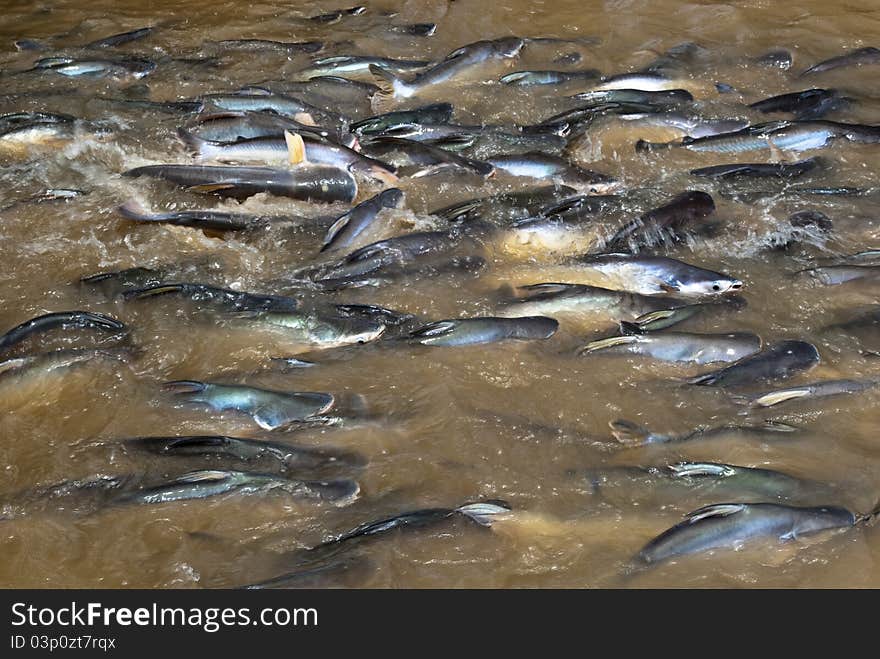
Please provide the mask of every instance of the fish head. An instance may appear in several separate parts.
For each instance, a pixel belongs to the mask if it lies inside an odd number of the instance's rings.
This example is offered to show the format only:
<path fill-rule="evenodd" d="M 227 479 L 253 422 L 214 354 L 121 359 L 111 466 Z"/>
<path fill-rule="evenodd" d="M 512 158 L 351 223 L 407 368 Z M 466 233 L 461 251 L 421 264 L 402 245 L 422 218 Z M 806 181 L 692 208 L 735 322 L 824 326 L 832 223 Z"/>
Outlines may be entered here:
<path fill-rule="evenodd" d="M 715 278 L 676 282 L 673 286 L 670 287 L 671 291 L 686 296 L 715 296 L 738 292 L 743 288 L 743 282 L 737 279 L 725 276 L 720 276 Z"/>

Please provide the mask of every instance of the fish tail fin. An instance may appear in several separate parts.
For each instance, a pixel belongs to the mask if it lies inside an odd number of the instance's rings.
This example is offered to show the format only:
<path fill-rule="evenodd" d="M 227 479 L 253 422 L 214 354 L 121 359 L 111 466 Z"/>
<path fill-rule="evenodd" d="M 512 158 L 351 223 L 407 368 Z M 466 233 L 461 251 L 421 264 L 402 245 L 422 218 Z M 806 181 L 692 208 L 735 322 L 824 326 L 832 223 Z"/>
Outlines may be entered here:
<path fill-rule="evenodd" d="M 490 500 L 481 502 L 465 504 L 455 509 L 455 511 L 464 515 L 478 524 L 486 527 L 491 526 L 497 516 L 512 512 L 510 505 L 503 501 L 499 500 Z"/>
<path fill-rule="evenodd" d="M 580 355 L 612 348 L 618 346 L 633 343 L 638 340 L 636 336 L 632 335 L 625 335 L 621 336 L 615 336 L 590 342 L 583 347 L 578 352 Z"/>
<path fill-rule="evenodd" d="M 609 422 L 613 437 L 622 444 L 627 445 L 641 445 L 650 441 L 651 434 L 646 428 L 628 420 L 620 419 Z"/>
<path fill-rule="evenodd" d="M 393 109 L 395 97 L 400 88 L 404 84 L 403 80 L 388 70 L 374 64 L 370 64 L 369 69 L 374 78 L 375 84 L 380 88 L 374 94 L 371 100 L 372 110 L 378 114 L 383 114 Z"/>
<path fill-rule="evenodd" d="M 183 128 L 177 128 L 177 136 L 183 145 L 188 154 L 197 160 L 204 160 L 210 157 L 207 141 L 190 132 Z"/>
<path fill-rule="evenodd" d="M 284 137 L 288 152 L 288 163 L 292 165 L 303 164 L 307 163 L 305 144 L 304 140 L 301 135 L 288 131 L 284 131 Z"/>

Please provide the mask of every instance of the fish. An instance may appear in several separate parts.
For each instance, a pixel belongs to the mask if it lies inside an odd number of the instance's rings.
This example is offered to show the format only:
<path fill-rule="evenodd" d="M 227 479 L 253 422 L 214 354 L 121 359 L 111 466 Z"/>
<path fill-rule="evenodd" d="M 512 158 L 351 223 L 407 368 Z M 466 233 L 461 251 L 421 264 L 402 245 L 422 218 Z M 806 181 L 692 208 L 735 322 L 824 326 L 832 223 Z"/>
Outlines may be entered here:
<path fill-rule="evenodd" d="M 459 242 L 457 234 L 447 231 L 432 231 L 430 232 L 415 232 L 372 243 L 347 255 L 339 262 L 320 272 L 316 280 L 320 281 L 357 278 L 383 270 L 404 267 L 417 260 L 449 252 L 455 248 Z"/>
<path fill-rule="evenodd" d="M 43 378 L 51 374 L 62 373 L 70 369 L 98 362 L 118 363 L 127 361 L 130 351 L 101 349 L 63 349 L 50 352 L 42 353 L 0 361 L 0 384 L 11 384 L 16 386 L 25 381 Z"/>
<path fill-rule="evenodd" d="M 270 90 L 260 87 L 248 87 L 231 94 L 204 94 L 198 99 L 207 105 L 227 111 L 236 112 L 270 111 L 282 116 L 290 118 L 301 123 L 312 124 L 325 124 L 333 126 L 340 126 L 347 123 L 341 115 L 324 110 L 291 96 L 274 93 Z"/>
<path fill-rule="evenodd" d="M 299 306 L 299 302 L 294 298 L 277 295 L 262 295 L 216 287 L 199 283 L 185 282 L 181 283 L 164 283 L 157 285 L 129 290 L 123 293 L 123 299 L 127 301 L 148 299 L 168 295 L 177 295 L 189 298 L 193 302 L 219 308 L 229 312 L 260 311 L 287 312 L 295 311 Z"/>
<path fill-rule="evenodd" d="M 143 58 L 129 57 L 113 59 L 79 59 L 68 57 L 49 57 L 37 61 L 29 72 L 36 71 L 56 73 L 68 77 L 78 78 L 82 77 L 95 78 L 141 79 L 155 71 L 158 65 L 155 61 Z"/>
<path fill-rule="evenodd" d="M 275 391 L 242 385 L 229 385 L 188 380 L 166 382 L 163 386 L 163 390 L 173 395 L 175 401 L 205 406 L 214 411 L 220 412 L 230 410 L 238 411 L 249 416 L 264 430 L 272 430 L 291 424 L 310 420 L 320 416 L 332 408 L 336 401 L 333 395 L 327 393 Z"/>
<path fill-rule="evenodd" d="M 814 157 L 789 163 L 743 163 L 724 165 L 718 165 L 694 169 L 689 172 L 696 176 L 723 180 L 742 177 L 749 178 L 796 178 L 815 170 L 823 165 L 824 161 L 817 157 Z"/>
<path fill-rule="evenodd" d="M 651 92 L 678 90 L 682 89 L 692 93 L 699 86 L 687 79 L 673 78 L 657 73 L 628 73 L 611 76 L 604 79 L 590 91 L 608 91 L 630 89 Z"/>
<path fill-rule="evenodd" d="M 766 53 L 754 59 L 757 64 L 767 67 L 776 68 L 786 71 L 790 69 L 793 62 L 793 58 L 790 51 L 782 49 L 777 49 Z"/>
<path fill-rule="evenodd" d="M 672 107 L 692 103 L 695 99 L 689 91 L 682 89 L 676 89 L 656 91 L 623 88 L 619 89 L 594 90 L 571 95 L 573 99 L 589 102 L 590 105 L 597 106 L 616 103 L 621 104 L 632 104 L 663 107 Z"/>
<path fill-rule="evenodd" d="M 181 226 L 187 226 L 216 231 L 246 231 L 264 227 L 274 223 L 295 223 L 303 219 L 290 216 L 262 216 L 205 209 L 177 211 L 161 213 L 152 213 L 135 200 L 131 199 L 119 207 L 116 211 L 126 219 L 138 222 L 145 222 L 164 223 Z"/>
<path fill-rule="evenodd" d="M 345 17 L 352 16 L 358 16 L 366 12 L 366 6 L 356 6 L 349 8 L 336 10 L 329 12 L 308 17 L 307 20 L 318 23 L 329 24 L 335 23 Z"/>
<path fill-rule="evenodd" d="M 556 205 L 563 199 L 577 193 L 573 187 L 562 185 L 549 185 L 508 193 L 501 193 L 492 196 L 467 200 L 428 212 L 450 223 L 491 218 L 515 220 L 534 216 Z"/>
<path fill-rule="evenodd" d="M 502 304 L 497 311 L 501 317 L 511 317 L 545 316 L 563 320 L 613 322 L 623 317 L 636 318 L 648 312 L 667 307 L 670 303 L 653 297 L 583 285 L 559 283 L 541 283 L 517 287 L 519 296 Z"/>
<path fill-rule="evenodd" d="M 0 351 L 4 351 L 34 335 L 56 329 L 92 329 L 111 334 L 118 335 L 125 333 L 128 329 L 124 323 L 112 317 L 98 313 L 78 310 L 76 311 L 54 312 L 32 318 L 16 326 L 0 336 Z"/>
<path fill-rule="evenodd" d="M 716 309 L 730 309 L 739 310 L 746 307 L 746 300 L 738 296 L 729 296 L 718 301 L 704 302 L 664 308 L 649 312 L 638 317 L 631 321 L 623 320 L 619 323 L 621 334 L 640 334 L 662 330 L 678 324 L 692 317 L 697 314 Z"/>
<path fill-rule="evenodd" d="M 223 112 L 199 115 L 196 125 L 190 126 L 189 132 L 195 132 L 200 138 L 208 141 L 225 143 L 263 137 L 274 137 L 283 138 L 285 131 L 308 133 L 325 138 L 334 143 L 351 148 L 357 147 L 357 137 L 336 129 L 317 126 L 310 126 L 286 117 L 266 112 Z"/>
<path fill-rule="evenodd" d="M 430 346 L 452 346 L 479 345 L 508 340 L 539 340 L 548 339 L 556 333 L 559 323 L 555 319 L 546 317 L 505 317 L 480 317 L 435 321 L 411 331 L 404 339 L 409 342 Z"/>
<path fill-rule="evenodd" d="M 390 188 L 383 191 L 356 206 L 346 213 L 338 217 L 329 228 L 320 248 L 321 252 L 350 248 L 360 236 L 372 226 L 383 209 L 389 209 L 398 208 L 404 200 L 404 194 L 400 189 Z"/>
<path fill-rule="evenodd" d="M 355 500 L 360 489 L 356 482 L 348 480 L 324 481 L 310 481 L 292 480 L 279 475 L 229 470 L 201 470 L 187 473 L 162 484 L 125 493 L 116 498 L 117 504 L 156 504 L 207 498 L 226 494 L 249 495 L 270 492 L 281 492 L 298 498 L 323 500 L 339 505 L 347 505 Z"/>
<path fill-rule="evenodd" d="M 385 136 L 379 136 L 370 139 L 364 146 L 365 152 L 385 159 L 396 153 L 402 154 L 407 164 L 411 164 L 416 167 L 416 171 L 410 174 L 411 179 L 430 175 L 450 169 L 460 170 L 487 178 L 493 176 L 496 168 L 488 162 L 473 160 L 451 152 L 446 149 L 426 143 Z M 392 162 L 396 164 L 392 156 Z"/>
<path fill-rule="evenodd" d="M 722 295 L 743 289 L 743 282 L 728 275 L 708 270 L 667 257 L 639 256 L 617 253 L 582 256 L 574 260 L 584 277 L 593 280 L 589 284 L 600 285 L 616 290 L 622 290 L 645 295 L 659 295 L 674 294 L 681 297 L 700 297 Z"/>
<path fill-rule="evenodd" d="M 758 352 L 761 348 L 761 339 L 757 335 L 749 333 L 704 334 L 673 332 L 661 332 L 648 334 L 633 334 L 611 337 L 590 342 L 577 352 L 581 355 L 599 353 L 629 354 L 649 357 L 663 361 L 705 364 L 720 362 L 733 362 Z"/>
<path fill-rule="evenodd" d="M 227 163 L 256 163 L 270 165 L 284 164 L 289 167 L 314 164 L 328 166 L 366 175 L 388 184 L 395 184 L 397 180 L 394 167 L 341 145 L 330 142 L 322 138 L 316 138 L 307 133 L 295 133 L 286 130 L 281 137 L 269 136 L 244 139 L 230 143 L 215 143 L 207 141 L 183 129 L 178 129 L 178 137 L 197 161 L 215 161 Z"/>
<path fill-rule="evenodd" d="M 0 115 L 0 152 L 14 154 L 25 154 L 33 147 L 53 146 L 74 139 L 76 118 L 70 115 L 35 112 L 20 112 Z"/>
<path fill-rule="evenodd" d="M 664 111 L 660 112 L 652 110 L 651 112 L 641 113 L 637 111 L 624 113 L 614 113 L 615 119 L 625 123 L 626 127 L 634 138 L 640 136 L 640 130 L 654 131 L 658 128 L 675 133 L 680 137 L 699 138 L 725 134 L 742 130 L 749 125 L 747 121 L 736 119 L 723 119 L 719 120 L 707 119 L 693 114 L 671 111 Z"/>
<path fill-rule="evenodd" d="M 91 42 L 82 47 L 86 49 L 93 49 L 112 48 L 151 36 L 155 31 L 156 27 L 148 26 L 108 36 Z"/>
<path fill-rule="evenodd" d="M 126 108 L 134 108 L 141 109 L 169 114 L 198 114 L 204 110 L 204 103 L 200 101 L 153 101 L 141 99 L 104 98 L 100 100 Z"/>
<path fill-rule="evenodd" d="M 302 53 L 315 53 L 321 51 L 324 47 L 324 43 L 320 41 L 308 41 L 286 42 L 262 39 L 231 39 L 212 42 L 210 44 L 226 50 L 230 49 L 235 50 L 242 50 L 259 52 L 264 51 L 271 51 L 282 52 L 291 54 Z"/>
<path fill-rule="evenodd" d="M 580 71 L 560 71 L 546 70 L 518 71 L 504 75 L 499 80 L 502 84 L 519 87 L 525 87 L 541 85 L 552 85 L 563 84 L 576 81 L 592 81 L 600 78 L 600 72 L 594 68 Z"/>
<path fill-rule="evenodd" d="M 683 433 L 656 433 L 631 421 L 617 418 L 609 423 L 614 439 L 622 445 L 627 447 L 653 445 L 672 444 L 695 441 L 727 440 L 739 445 L 745 438 L 754 437 L 762 441 L 783 439 L 800 431 L 797 427 L 774 421 L 766 421 L 757 425 L 737 425 L 701 426 Z"/>
<path fill-rule="evenodd" d="M 333 537 L 313 547 L 309 551 L 314 552 L 332 547 L 337 548 L 341 545 L 364 539 L 385 535 L 397 529 L 408 530 L 429 527 L 450 519 L 461 518 L 482 527 L 491 527 L 496 520 L 508 516 L 513 509 L 506 502 L 498 500 L 487 500 L 462 505 L 455 508 L 432 508 L 415 510 L 398 514 L 394 516 L 364 523 L 348 531 Z"/>
<path fill-rule="evenodd" d="M 813 498 L 830 493 L 823 484 L 798 478 L 776 470 L 712 462 L 683 462 L 647 467 L 613 467 L 587 471 L 586 478 L 593 491 L 606 499 L 610 496 L 616 500 L 616 494 L 625 496 L 624 503 L 631 505 L 644 505 L 646 496 L 654 506 L 671 499 L 673 506 L 689 495 L 728 497 L 743 501 L 763 497 L 786 500 Z"/>
<path fill-rule="evenodd" d="M 393 32 L 412 36 L 427 37 L 433 36 L 436 32 L 437 27 L 436 23 L 412 23 L 414 24 L 400 25 L 393 25 L 389 27 L 389 30 Z"/>
<path fill-rule="evenodd" d="M 820 356 L 815 346 L 807 342 L 796 340 L 785 340 L 769 344 L 760 352 L 742 359 L 720 370 L 700 375 L 685 381 L 689 384 L 707 386 L 733 387 L 768 381 L 774 381 L 786 379 L 797 373 L 811 369 L 819 363 Z"/>
<path fill-rule="evenodd" d="M 123 172 L 123 176 L 130 177 L 146 176 L 160 178 L 185 187 L 195 192 L 213 193 L 234 198 L 245 198 L 263 192 L 307 201 L 330 203 L 339 201 L 351 203 L 357 195 L 357 182 L 347 170 L 326 166 L 301 167 L 291 170 L 267 167 L 211 166 L 197 165 L 150 165 L 136 168 Z"/>
<path fill-rule="evenodd" d="M 810 67 L 801 73 L 799 77 L 822 73 L 839 68 L 849 66 L 857 66 L 870 65 L 880 63 L 880 49 L 873 47 L 866 47 L 854 50 L 846 54 L 828 59 Z"/>
<path fill-rule="evenodd" d="M 480 41 L 458 48 L 450 53 L 439 63 L 418 74 L 410 81 L 406 81 L 390 69 L 371 64 L 370 69 L 380 90 L 373 96 L 372 103 L 374 110 L 378 112 L 387 112 L 394 102 L 413 97 L 427 89 L 439 84 L 453 81 L 469 73 L 477 66 L 492 61 L 509 61 L 517 57 L 525 44 L 523 39 L 516 37 L 506 37 L 501 39 Z"/>
<path fill-rule="evenodd" d="M 344 304 L 342 309 L 334 308 L 328 310 L 304 308 L 291 312 L 263 312 L 245 317 L 240 320 L 249 328 L 259 328 L 275 332 L 284 343 L 293 345 L 298 352 L 327 349 L 350 345 L 363 344 L 376 340 L 383 335 L 390 323 L 386 316 L 379 314 L 360 313 L 346 309 Z"/>
<path fill-rule="evenodd" d="M 454 110 L 453 105 L 445 102 L 427 105 L 411 109 L 394 111 L 374 116 L 350 123 L 348 127 L 351 132 L 362 135 L 376 135 L 397 127 L 421 124 L 445 124 L 451 120 Z"/>
<path fill-rule="evenodd" d="M 134 267 L 119 271 L 102 272 L 80 278 L 79 282 L 85 286 L 99 289 L 109 296 L 119 295 L 127 289 L 155 286 L 163 282 L 169 273 L 165 270 L 142 267 Z"/>
<path fill-rule="evenodd" d="M 375 570 L 375 566 L 364 556 L 354 556 L 335 561 L 326 562 L 285 573 L 263 581 L 247 584 L 242 588 L 249 590 L 308 588 L 343 588 L 356 587 L 363 584 L 364 578 Z"/>
<path fill-rule="evenodd" d="M 792 113 L 795 119 L 802 120 L 819 119 L 829 113 L 845 105 L 847 101 L 841 96 L 837 90 L 817 89 L 816 88 L 774 96 L 751 104 L 749 107 L 763 113 Z"/>
<path fill-rule="evenodd" d="M 824 148 L 836 139 L 843 138 L 849 141 L 860 143 L 876 143 L 880 137 L 880 128 L 872 126 L 866 126 L 821 120 L 811 121 L 776 121 L 753 125 L 736 132 L 691 139 L 685 138 L 680 142 L 653 144 L 642 141 L 636 143 L 636 151 L 651 151 L 658 148 L 678 147 L 697 152 L 710 152 L 735 154 L 767 150 L 771 152 L 797 152 Z"/>
<path fill-rule="evenodd" d="M 534 178 L 543 180 L 552 179 L 569 186 L 587 189 L 590 194 L 607 195 L 619 190 L 620 183 L 608 175 L 579 167 L 562 158 L 538 152 L 530 152 L 525 154 L 513 155 L 502 155 L 490 157 L 486 161 L 498 170 L 501 170 L 513 176 Z"/>
<path fill-rule="evenodd" d="M 681 193 L 665 204 L 646 213 L 623 225 L 604 243 L 603 250 L 616 251 L 626 247 L 636 250 L 643 246 L 650 246 L 665 242 L 670 235 L 676 237 L 682 230 L 702 223 L 715 212 L 715 204 L 710 194 L 701 191 L 692 190 Z"/>
<path fill-rule="evenodd" d="M 371 66 L 385 69 L 392 72 L 399 73 L 418 71 L 430 65 L 430 60 L 408 60 L 356 55 L 352 56 L 342 55 L 322 58 L 313 61 L 311 66 L 298 72 L 295 77 L 302 80 L 322 76 L 340 76 L 344 77 L 369 75 Z"/>
<path fill-rule="evenodd" d="M 839 379 L 822 381 L 789 388 L 772 391 L 753 396 L 737 398 L 742 402 L 752 407 L 758 407 L 765 408 L 775 406 L 789 401 L 811 399 L 860 392 L 876 387 L 879 382 L 872 380 Z"/>
<path fill-rule="evenodd" d="M 175 436 L 171 437 L 155 436 L 139 437 L 121 440 L 123 445 L 129 448 L 169 457 L 217 457 L 248 462 L 267 460 L 279 463 L 284 469 L 298 471 L 312 471 L 333 467 L 348 469 L 361 468 L 366 465 L 366 458 L 360 454 L 299 446 L 270 440 L 211 435 L 205 436 Z"/>
<path fill-rule="evenodd" d="M 679 556 L 703 552 L 714 549 L 732 549 L 761 538 L 770 538 L 783 542 L 823 531 L 853 527 L 857 520 L 856 515 L 846 509 L 834 506 L 820 507 L 799 507 L 770 503 L 722 503 L 706 506 L 689 513 L 684 521 L 669 529 L 649 542 L 638 554 L 637 559 L 644 564 L 653 564 Z"/>
<path fill-rule="evenodd" d="M 880 278 L 880 265 L 869 265 L 848 264 L 844 265 L 834 265 L 811 268 L 799 271 L 797 274 L 811 277 L 823 285 L 827 286 L 838 285 L 854 281 L 875 280 Z"/>

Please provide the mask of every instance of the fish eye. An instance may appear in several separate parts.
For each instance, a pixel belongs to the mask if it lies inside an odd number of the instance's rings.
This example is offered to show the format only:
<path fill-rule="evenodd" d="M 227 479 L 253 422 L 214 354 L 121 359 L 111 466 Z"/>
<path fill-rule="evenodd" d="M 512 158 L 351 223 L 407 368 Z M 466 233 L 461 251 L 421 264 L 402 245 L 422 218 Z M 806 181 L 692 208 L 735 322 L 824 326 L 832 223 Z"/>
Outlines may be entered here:
<path fill-rule="evenodd" d="M 721 290 L 721 286 L 718 284 L 716 283 L 712 285 L 712 290 L 717 292 Z"/>

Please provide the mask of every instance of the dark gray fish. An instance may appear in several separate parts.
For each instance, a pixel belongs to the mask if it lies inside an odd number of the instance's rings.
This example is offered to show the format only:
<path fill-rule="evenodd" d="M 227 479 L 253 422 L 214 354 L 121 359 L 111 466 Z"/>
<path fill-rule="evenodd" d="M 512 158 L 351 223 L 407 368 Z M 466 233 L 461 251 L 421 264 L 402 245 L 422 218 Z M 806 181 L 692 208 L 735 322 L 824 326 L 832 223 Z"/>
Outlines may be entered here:
<path fill-rule="evenodd" d="M 796 119 L 801 120 L 819 119 L 827 114 L 844 106 L 847 102 L 837 90 L 817 89 L 809 89 L 803 91 L 784 94 L 772 97 L 750 104 L 749 107 L 763 113 L 792 113 Z"/>
<path fill-rule="evenodd" d="M 165 283 L 153 286 L 126 291 L 123 295 L 124 300 L 143 300 L 168 295 L 177 295 L 189 298 L 193 302 L 204 304 L 230 312 L 261 311 L 290 312 L 298 308 L 299 302 L 291 297 L 275 295 L 262 295 L 216 287 L 205 284 L 184 282 L 186 283 Z"/>
<path fill-rule="evenodd" d="M 555 319 L 546 317 L 477 317 L 470 318 L 435 321 L 414 330 L 405 337 L 408 342 L 431 346 L 454 346 L 477 345 L 509 340 L 537 340 L 548 339 L 556 333 L 559 323 Z"/>
<path fill-rule="evenodd" d="M 576 94 L 570 97 L 579 100 L 588 101 L 590 106 L 599 106 L 616 103 L 621 104 L 631 104 L 664 107 L 672 107 L 693 102 L 694 98 L 691 93 L 684 89 L 653 91 L 634 89 L 611 89 L 609 90 L 595 90 Z"/>
<path fill-rule="evenodd" d="M 277 462 L 286 469 L 300 471 L 314 471 L 331 467 L 345 469 L 362 468 L 366 463 L 366 458 L 356 453 L 310 448 L 269 440 L 209 435 L 211 436 L 185 436 L 163 437 L 159 436 L 141 437 L 123 440 L 124 446 L 168 457 L 216 457 L 247 462 L 266 460 Z"/>
<path fill-rule="evenodd" d="M 403 201 L 404 193 L 396 188 L 390 188 L 359 204 L 346 213 L 337 218 L 329 229 L 323 241 L 320 251 L 333 250 L 349 248 L 361 234 L 372 226 L 379 214 L 384 209 L 398 208 Z"/>
<path fill-rule="evenodd" d="M 408 175 L 413 178 L 431 175 L 443 170 L 456 169 L 475 174 L 484 177 L 491 177 L 495 172 L 495 168 L 491 163 L 473 160 L 451 152 L 446 149 L 426 143 L 391 137 L 379 136 L 372 139 L 362 147 L 373 156 L 387 159 L 394 154 L 400 154 L 405 158 L 405 165 L 392 158 L 392 163 L 400 167 L 411 165 L 417 166 L 417 171 Z"/>
<path fill-rule="evenodd" d="M 369 68 L 381 90 L 373 96 L 372 103 L 375 110 L 379 112 L 386 112 L 394 102 L 415 96 L 426 89 L 442 83 L 446 83 L 472 71 L 476 67 L 489 61 L 509 60 L 517 57 L 525 44 L 523 39 L 516 37 L 507 37 L 499 39 L 479 41 L 462 47 L 448 54 L 444 60 L 419 74 L 412 81 L 406 81 L 390 70 L 374 65 Z"/>
<path fill-rule="evenodd" d="M 17 112 L 0 115 L 0 152 L 7 152 L 17 154 L 27 154 L 32 146 L 48 146 L 73 139 L 77 119 L 71 115 L 36 112 Z"/>
<path fill-rule="evenodd" d="M 497 500 L 489 500 L 481 502 L 465 504 L 456 508 L 432 508 L 405 512 L 391 517 L 365 523 L 358 526 L 351 530 L 334 537 L 314 547 L 309 551 L 315 551 L 338 546 L 356 540 L 384 535 L 397 529 L 408 530 L 423 528 L 435 525 L 446 520 L 460 516 L 482 527 L 491 527 L 496 518 L 507 515 L 511 512 L 511 507 L 505 502 Z"/>
<path fill-rule="evenodd" d="M 301 219 L 293 217 L 282 217 L 260 216 L 248 214 L 209 210 L 190 210 L 161 213 L 151 213 L 134 200 L 129 200 L 117 209 L 120 214 L 127 219 L 138 222 L 166 223 L 181 226 L 187 226 L 216 231 L 244 231 L 264 227 L 274 222 L 292 222 Z"/>
<path fill-rule="evenodd" d="M 665 204 L 646 213 L 622 226 L 612 236 L 602 248 L 609 251 L 616 251 L 625 247 L 638 249 L 643 246 L 650 246 L 665 242 L 670 237 L 677 237 L 683 229 L 696 228 L 715 212 L 715 203 L 711 196 L 705 192 L 692 190 L 681 193 Z"/>
<path fill-rule="evenodd" d="M 753 384 L 764 381 L 773 381 L 786 379 L 798 373 L 812 368 L 820 362 L 820 356 L 815 346 L 803 341 L 787 340 L 773 343 L 757 354 L 745 358 L 723 369 L 691 378 L 686 382 L 695 385 L 729 387 Z"/>
<path fill-rule="evenodd" d="M 792 55 L 789 50 L 779 49 L 768 52 L 756 58 L 755 62 L 760 65 L 783 70 L 788 70 L 792 67 L 793 59 Z"/>
<path fill-rule="evenodd" d="M 761 441 L 786 439 L 788 435 L 796 433 L 799 429 L 791 425 L 770 421 L 757 425 L 749 426 L 724 425 L 720 426 L 702 426 L 683 433 L 657 433 L 630 421 L 622 419 L 618 419 L 609 423 L 614 439 L 622 445 L 627 447 L 698 441 L 727 440 L 739 445 L 746 438 L 753 437 Z"/>
<path fill-rule="evenodd" d="M 447 123 L 451 120 L 454 109 L 450 103 L 438 103 L 407 110 L 400 110 L 378 115 L 349 124 L 349 130 L 355 133 L 367 135 L 381 133 L 396 127 L 423 123 L 432 124 L 442 124 Z"/>
<path fill-rule="evenodd" d="M 372 243 L 347 255 L 339 262 L 322 271 L 318 276 L 317 281 L 356 279 L 384 270 L 404 267 L 419 259 L 451 251 L 458 243 L 457 236 L 445 231 L 415 232 Z"/>
<path fill-rule="evenodd" d="M 124 290 L 154 286 L 163 282 L 169 273 L 165 270 L 160 270 L 143 267 L 134 267 L 119 271 L 104 272 L 82 277 L 79 283 L 102 290 L 105 294 L 113 296 L 121 294 Z"/>
<path fill-rule="evenodd" d="M 847 66 L 860 66 L 880 63 L 880 49 L 873 47 L 865 47 L 850 52 L 846 54 L 825 60 L 805 70 L 800 77 L 823 72 Z"/>
<path fill-rule="evenodd" d="M 187 473 L 162 484 L 121 494 L 115 501 L 121 504 L 154 504 L 199 499 L 228 494 L 248 495 L 266 493 L 271 491 L 282 492 L 297 498 L 314 499 L 332 502 L 337 505 L 347 505 L 357 497 L 360 489 L 356 482 L 348 480 L 324 481 L 310 481 L 292 480 L 279 475 L 227 470 L 204 470 Z"/>
<path fill-rule="evenodd" d="M 876 280 L 880 277 L 880 265 L 844 264 L 846 265 L 834 265 L 812 268 L 800 271 L 796 274 L 809 276 L 826 286 L 838 285 L 853 281 Z"/>
<path fill-rule="evenodd" d="M 365 579 L 375 568 L 369 560 L 361 556 L 352 556 L 318 565 L 292 571 L 267 580 L 246 585 L 242 588 L 250 590 L 314 588 L 346 588 L 355 587 L 362 584 Z"/>
<path fill-rule="evenodd" d="M 415 24 L 401 25 L 394 25 L 388 28 L 390 31 L 412 36 L 427 37 L 432 36 L 436 33 L 437 25 L 434 23 L 413 23 Z"/>
<path fill-rule="evenodd" d="M 709 178 L 724 179 L 743 177 L 756 177 L 795 178 L 814 170 L 825 162 L 819 158 L 814 157 L 791 163 L 746 163 L 712 166 L 690 170 L 692 175 Z"/>
<path fill-rule="evenodd" d="M 112 317 L 97 313 L 85 311 L 69 311 L 67 312 L 55 312 L 35 317 L 22 323 L 8 331 L 0 337 L 0 351 L 5 350 L 36 334 L 56 329 L 93 329 L 113 334 L 122 334 L 127 330 L 126 325 Z"/>
<path fill-rule="evenodd" d="M 211 44 L 224 49 L 253 51 L 257 52 L 266 51 L 273 51 L 291 54 L 298 53 L 316 53 L 323 49 L 324 45 L 321 41 L 313 41 L 285 42 L 262 39 L 235 39 L 213 42 Z"/>
<path fill-rule="evenodd" d="M 140 99 L 113 99 L 105 98 L 101 100 L 117 105 L 171 114 L 199 114 L 204 108 L 204 104 L 200 101 L 152 101 Z"/>
<path fill-rule="evenodd" d="M 563 71 L 543 70 L 519 71 L 504 75 L 499 80 L 502 84 L 523 87 L 527 86 L 564 84 L 575 81 L 590 81 L 597 80 L 600 76 L 600 72 L 594 68 L 580 71 Z"/>
<path fill-rule="evenodd" d="M 151 165 L 124 171 L 123 176 L 134 177 L 147 176 L 160 178 L 185 187 L 195 192 L 212 193 L 227 197 L 244 198 L 263 192 L 307 201 L 331 203 L 341 201 L 351 203 L 357 195 L 357 183 L 349 171 L 333 167 L 316 165 L 289 170 L 265 167 L 208 166 L 192 165 Z"/>
<path fill-rule="evenodd" d="M 332 24 L 340 21 L 343 17 L 360 15 L 366 12 L 366 6 L 356 6 L 345 9 L 340 9 L 325 13 L 309 17 L 308 20 L 313 22 L 325 24 Z"/>
<path fill-rule="evenodd" d="M 102 38 L 86 44 L 83 48 L 89 49 L 98 48 L 112 48 L 145 38 L 151 35 L 155 31 L 155 27 L 143 27 Z"/>
<path fill-rule="evenodd" d="M 509 193 L 501 193 L 492 196 L 467 200 L 434 210 L 429 213 L 449 222 L 473 221 L 480 219 L 516 220 L 535 216 L 550 207 L 556 206 L 561 200 L 576 193 L 576 189 L 562 185 L 550 185 Z"/>
<path fill-rule="evenodd" d="M 656 563 L 673 557 L 702 552 L 714 549 L 734 549 L 743 544 L 762 538 L 773 538 L 781 542 L 827 530 L 853 527 L 857 522 L 857 517 L 851 511 L 838 507 L 797 507 L 767 503 L 742 504 L 736 503 L 724 503 L 706 506 L 688 514 L 686 520 L 666 531 L 648 543 L 638 554 L 638 560 L 644 563 Z"/>
<path fill-rule="evenodd" d="M 172 393 L 177 401 L 203 405 L 214 411 L 234 410 L 251 416 L 260 427 L 266 430 L 272 430 L 296 422 L 308 421 L 326 412 L 335 405 L 335 397 L 327 393 L 301 392 L 285 392 L 263 389 L 241 385 L 230 385 L 192 381 L 171 381 L 163 386 L 164 390 Z"/>
<path fill-rule="evenodd" d="M 195 131 L 202 139 L 214 142 L 235 142 L 240 140 L 264 137 L 274 137 L 283 138 L 285 131 L 313 135 L 320 138 L 324 138 L 334 143 L 351 148 L 356 146 L 357 140 L 354 135 L 334 129 L 304 124 L 289 118 L 267 112 L 223 112 L 199 116 L 196 123 L 190 126 L 190 130 Z"/>

